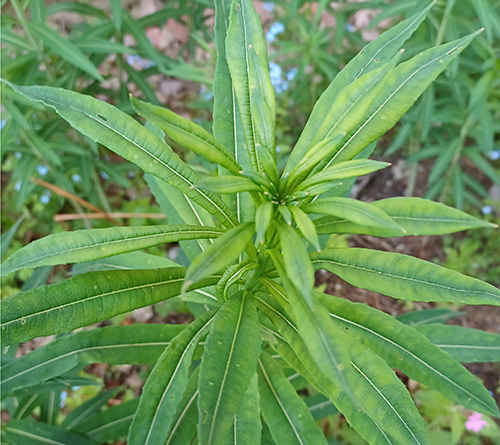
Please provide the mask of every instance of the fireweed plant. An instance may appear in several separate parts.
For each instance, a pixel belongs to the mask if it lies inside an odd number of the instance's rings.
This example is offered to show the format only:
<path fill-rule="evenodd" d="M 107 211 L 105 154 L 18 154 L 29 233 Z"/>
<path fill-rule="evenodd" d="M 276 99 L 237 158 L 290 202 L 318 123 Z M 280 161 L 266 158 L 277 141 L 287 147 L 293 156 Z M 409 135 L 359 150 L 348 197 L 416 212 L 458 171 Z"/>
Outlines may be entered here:
<path fill-rule="evenodd" d="M 386 32 L 363 49 L 335 78 L 317 103 L 282 173 L 276 168 L 274 92 L 269 78 L 266 45 L 259 18 L 250 0 L 216 0 L 215 42 L 218 55 L 215 78 L 213 135 L 169 110 L 131 98 L 134 109 L 148 121 L 151 131 L 113 106 L 74 92 L 42 86 L 24 87 L 9 85 L 20 94 L 53 108 L 75 128 L 143 169 L 158 201 L 168 213 L 170 225 L 83 230 L 52 235 L 25 246 L 3 263 L 3 275 L 25 268 L 88 262 L 165 243 L 180 242 L 191 265 L 145 269 L 138 255 L 135 269 L 94 271 L 77 275 L 62 282 L 19 293 L 1 302 L 2 348 L 37 337 L 65 333 L 165 299 L 181 297 L 196 307 L 194 321 L 188 325 L 140 325 L 108 327 L 66 335 L 18 359 L 7 359 L 2 371 L 2 397 L 12 397 L 49 383 L 91 362 L 155 364 L 129 418 L 128 444 L 190 444 L 195 436 L 199 444 L 309 443 L 326 444 L 326 438 L 287 375 L 300 374 L 310 391 L 331 402 L 368 443 L 429 444 L 424 423 L 394 368 L 471 410 L 494 417 L 500 412 L 489 392 L 458 361 L 497 361 L 500 336 L 440 324 L 421 330 L 368 306 L 314 291 L 314 270 L 327 269 L 353 285 L 404 300 L 500 305 L 500 290 L 484 282 L 407 255 L 360 248 L 321 249 L 319 235 L 354 233 L 385 237 L 449 233 L 490 224 L 442 204 L 418 198 L 389 198 L 369 204 L 344 197 L 354 178 L 380 169 L 388 164 L 368 160 L 374 141 L 399 120 L 428 86 L 480 31 L 424 52 L 399 65 L 400 48 L 425 17 L 431 6 Z M 203 177 L 182 161 L 162 139 L 164 134 L 219 166 L 215 175 Z M 114 407 L 95 420 L 93 430 L 78 421 L 50 426 L 53 433 L 58 427 L 87 443 L 110 425 Z M 27 420 L 14 420 L 6 427 L 5 436 L 21 434 Z"/>

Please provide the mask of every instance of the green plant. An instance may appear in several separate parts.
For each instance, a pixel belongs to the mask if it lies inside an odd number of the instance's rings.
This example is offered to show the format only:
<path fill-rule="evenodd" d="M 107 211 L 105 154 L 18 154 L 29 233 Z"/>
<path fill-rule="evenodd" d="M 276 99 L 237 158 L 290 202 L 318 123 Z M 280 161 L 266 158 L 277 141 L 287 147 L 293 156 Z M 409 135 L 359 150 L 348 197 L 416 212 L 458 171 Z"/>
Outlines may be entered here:
<path fill-rule="evenodd" d="M 62 282 L 23 292 L 2 301 L 2 345 L 12 345 L 39 336 L 65 333 L 153 303 L 180 296 L 192 305 L 196 318 L 189 326 L 145 325 L 110 327 L 67 335 L 19 359 L 9 359 L 2 372 L 2 394 L 11 397 L 90 362 L 155 364 L 139 399 L 128 435 L 129 444 L 190 443 L 196 434 L 199 444 L 242 443 L 290 443 L 327 443 L 308 408 L 285 375 L 299 374 L 311 392 L 331 402 L 369 443 L 429 443 L 424 424 L 393 367 L 472 410 L 498 417 L 498 407 L 481 383 L 455 360 L 416 329 L 367 306 L 314 291 L 314 269 L 328 269 L 353 285 L 407 300 L 500 305 L 500 290 L 491 285 L 410 256 L 357 248 L 320 249 L 319 234 L 360 233 L 383 236 L 443 234 L 492 225 L 444 205 L 417 198 L 392 198 L 369 204 L 342 197 L 353 178 L 382 168 L 388 164 L 367 160 L 373 141 L 394 125 L 427 87 L 478 33 L 425 51 L 406 62 L 398 65 L 398 50 L 420 24 L 429 8 L 393 28 L 369 45 L 343 69 L 317 103 L 281 175 L 275 164 L 274 93 L 269 77 L 266 47 L 260 22 L 250 0 L 216 0 L 216 46 L 218 54 L 214 89 L 215 99 L 213 135 L 168 110 L 132 98 L 133 107 L 152 124 L 154 133 L 110 105 L 77 93 L 45 87 L 10 87 L 31 99 L 52 107 L 76 129 L 147 171 L 150 187 L 169 217 L 169 225 L 86 230 L 52 235 L 26 246 L 3 262 L 3 275 L 28 267 L 93 261 L 179 240 L 190 262 L 189 267 L 96 271 L 80 274 Z M 218 165 L 218 172 L 203 178 L 186 164 L 161 140 L 163 133 Z M 481 350 L 486 341 L 498 345 L 499 335 L 468 331 L 452 332 L 445 326 L 429 330 L 450 345 L 471 344 Z M 6 426 L 5 437 L 15 437 L 32 426 L 28 421 L 17 420 Z M 498 360 L 498 347 L 481 358 Z M 307 243 L 317 251 L 308 255 Z M 103 417 L 100 428 L 108 425 Z"/>

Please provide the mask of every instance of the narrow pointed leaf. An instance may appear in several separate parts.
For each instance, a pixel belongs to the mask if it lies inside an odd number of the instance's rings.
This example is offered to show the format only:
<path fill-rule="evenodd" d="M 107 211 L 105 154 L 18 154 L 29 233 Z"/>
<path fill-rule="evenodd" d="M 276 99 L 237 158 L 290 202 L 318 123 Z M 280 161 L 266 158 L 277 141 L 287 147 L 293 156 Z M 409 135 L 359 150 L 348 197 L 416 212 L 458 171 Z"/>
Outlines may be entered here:
<path fill-rule="evenodd" d="M 396 317 L 395 318 L 402 323 L 415 327 L 421 325 L 429 324 L 446 323 L 447 321 L 460 316 L 464 314 L 464 312 L 459 312 L 446 309 L 428 309 L 424 310 L 419 310 L 405 313 Z"/>
<path fill-rule="evenodd" d="M 134 163 L 146 172 L 150 173 L 171 184 L 196 202 L 212 214 L 226 227 L 231 227 L 235 225 L 236 219 L 221 200 L 216 196 L 198 189 L 193 185 L 199 181 L 198 174 L 186 164 L 173 152 L 169 146 L 160 140 L 131 117 L 112 106 L 94 98 L 69 91 L 48 87 L 23 87 L 9 84 L 13 89 L 34 101 L 38 101 L 53 108 L 77 130 L 97 142 L 102 144 L 126 159 Z"/>
<path fill-rule="evenodd" d="M 239 193 L 247 191 L 262 191 L 262 188 L 251 180 L 243 176 L 237 176 L 223 175 L 221 176 L 207 177 L 196 185 L 201 189 L 217 193 L 226 194 L 230 194 Z"/>
<path fill-rule="evenodd" d="M 308 257 L 306 248 L 297 232 L 292 228 L 286 224 L 277 222 L 276 226 L 279 234 L 285 267 L 288 276 L 291 281 L 297 288 L 302 296 L 310 307 L 312 307 L 312 301 L 311 294 L 314 283 L 314 273 Z"/>
<path fill-rule="evenodd" d="M 405 230 L 394 221 L 383 211 L 369 203 L 364 202 L 349 198 L 335 197 L 320 199 L 303 207 L 304 212 L 330 215 L 348 220 L 357 224 L 380 228 L 384 229 L 389 228 L 395 231 L 399 231 L 399 235 L 405 235 Z"/>
<path fill-rule="evenodd" d="M 185 275 L 185 268 L 168 268 L 153 270 L 117 270 L 88 273 L 76 276 L 57 284 L 46 286 L 17 294 L 1 301 L 1 323 L 2 343 L 6 345 L 16 342 L 27 341 L 33 338 L 61 333 L 102 321 L 111 317 L 179 295 Z M 198 282 L 195 287 L 202 287 L 215 284 L 220 277 L 213 277 Z"/>
<path fill-rule="evenodd" d="M 8 274 L 21 269 L 61 264 L 76 263 L 95 260 L 119 254 L 162 244 L 192 239 L 215 238 L 224 232 L 215 228 L 196 226 L 172 226 L 115 227 L 102 229 L 83 230 L 53 234 L 31 243 L 8 258 L 2 266 L 2 275 Z"/>
<path fill-rule="evenodd" d="M 173 339 L 157 362 L 150 375 L 143 390 L 137 411 L 130 429 L 127 443 L 131 445 L 145 445 L 164 444 L 168 436 L 177 406 L 181 403 L 183 395 L 188 383 L 188 375 L 194 351 L 198 343 L 207 332 L 213 321 L 216 311 L 211 311 L 203 314 Z"/>
<path fill-rule="evenodd" d="M 457 326 L 430 324 L 415 327 L 418 331 L 460 363 L 487 362 L 500 362 L 500 334 Z"/>
<path fill-rule="evenodd" d="M 263 243 L 265 235 L 269 226 L 271 222 L 274 206 L 273 202 L 266 202 L 260 205 L 257 209 L 255 217 L 256 230 L 257 234 L 257 243 Z"/>
<path fill-rule="evenodd" d="M 307 406 L 297 393 L 290 382 L 286 378 L 281 370 L 274 362 L 267 352 L 263 352 L 259 364 L 259 386 L 262 403 L 263 414 L 272 436 L 276 443 L 312 445 L 321 444 L 326 444 L 326 438 L 316 424 Z"/>
<path fill-rule="evenodd" d="M 194 259 L 187 271 L 183 290 L 188 289 L 194 283 L 229 265 L 238 258 L 238 257 L 251 241 L 255 231 L 254 224 L 249 222 L 237 226 L 227 231 L 221 236 L 208 248 Z"/>
<path fill-rule="evenodd" d="M 306 214 L 305 212 L 298 207 L 294 206 L 289 206 L 290 210 L 296 223 L 298 228 L 305 238 L 314 246 L 317 251 L 321 250 L 318 238 L 314 224 Z"/>
<path fill-rule="evenodd" d="M 384 294 L 395 298 L 419 301 L 461 302 L 467 304 L 486 304 L 500 306 L 500 289 L 484 282 L 420 259 L 397 253 L 377 251 L 359 248 L 347 248 L 345 249 L 330 249 L 311 254 L 312 265 L 316 269 L 326 269 L 336 274 L 352 285 Z"/>
<path fill-rule="evenodd" d="M 251 296 L 243 292 L 237 294 L 231 298 L 222 306 L 214 320 L 213 326 L 206 342 L 205 349 L 201 364 L 199 383 L 199 423 L 198 430 L 201 443 L 212 444 L 220 444 L 225 437 L 241 404 L 252 377 L 255 373 L 257 361 L 261 350 L 261 342 L 258 318 L 254 302 Z"/>
<path fill-rule="evenodd" d="M 226 57 L 241 117 L 246 143 L 253 169 L 259 173 L 262 169 L 256 147 L 258 143 L 271 153 L 274 153 L 274 132 L 275 118 L 274 91 L 269 76 L 269 67 L 267 57 L 267 48 L 259 18 L 250 0 L 244 0 L 237 2 L 232 2 L 230 17 L 230 23 L 227 31 L 226 46 Z"/>
<path fill-rule="evenodd" d="M 385 359 L 390 367 L 399 369 L 411 378 L 439 391 L 449 398 L 471 409 L 491 415 L 499 415 L 498 410 L 493 399 L 478 380 L 457 362 L 434 345 L 415 329 L 399 322 L 392 317 L 368 306 L 323 294 L 319 299 L 329 311 L 333 322 L 354 338 Z"/>
<path fill-rule="evenodd" d="M 186 326 L 182 325 L 147 325 L 137 324 L 128 326 L 105 327 L 100 329 L 82 332 L 60 338 L 2 367 L 1 392 L 6 394 L 18 389 L 35 385 L 39 383 L 61 375 L 81 365 L 87 365 L 95 362 L 113 364 L 154 364 L 174 337 Z"/>
<path fill-rule="evenodd" d="M 233 266 L 228 267 L 217 284 L 216 287 L 216 296 L 219 301 L 224 301 L 227 299 L 228 293 L 229 288 L 244 276 L 248 272 L 257 268 L 258 264 L 250 260 L 245 260 Z"/>
<path fill-rule="evenodd" d="M 131 102 L 136 112 L 163 130 L 168 136 L 181 145 L 204 157 L 210 161 L 217 164 L 236 174 L 243 169 L 236 161 L 230 152 L 208 132 L 198 125 L 188 120 L 165 108 L 149 104 L 134 98 L 131 95 Z"/>

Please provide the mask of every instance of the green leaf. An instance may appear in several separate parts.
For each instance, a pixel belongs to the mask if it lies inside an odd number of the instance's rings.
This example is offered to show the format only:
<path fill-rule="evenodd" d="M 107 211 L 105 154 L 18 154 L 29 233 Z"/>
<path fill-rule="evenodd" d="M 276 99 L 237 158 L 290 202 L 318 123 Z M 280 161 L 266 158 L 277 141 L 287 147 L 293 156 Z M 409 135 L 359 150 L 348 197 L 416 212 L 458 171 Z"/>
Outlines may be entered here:
<path fill-rule="evenodd" d="M 160 140 L 131 117 L 112 106 L 88 96 L 69 91 L 47 87 L 22 87 L 8 83 L 12 88 L 32 100 L 41 102 L 53 108 L 77 130 L 95 141 L 104 145 L 121 156 L 137 165 L 144 170 L 171 184 L 196 202 L 212 214 L 226 227 L 231 227 L 235 225 L 236 219 L 217 196 L 197 189 L 194 184 L 200 181 L 198 175 L 173 152 L 169 146 Z"/>
<path fill-rule="evenodd" d="M 256 242 L 261 244 L 264 242 L 264 238 L 272 219 L 274 207 L 273 203 L 268 201 L 260 205 L 257 209 L 255 216 L 255 220 L 257 236 Z"/>
<path fill-rule="evenodd" d="M 73 45 L 73 43 L 42 23 L 31 21 L 30 24 L 30 31 L 48 47 L 65 60 L 71 64 L 77 67 L 99 81 L 104 83 L 104 79 L 97 69 L 95 65 L 87 58 L 83 52 Z"/>
<path fill-rule="evenodd" d="M 248 151 L 253 169 L 258 172 L 262 171 L 261 161 L 258 156 L 256 145 L 260 144 L 274 156 L 275 151 L 274 142 L 275 113 L 274 94 L 274 89 L 270 81 L 267 54 L 267 48 L 259 18 L 250 0 L 241 0 L 232 2 L 229 26 L 227 30 L 226 47 L 226 57 L 239 109 Z"/>
<path fill-rule="evenodd" d="M 259 386 L 261 398 L 261 404 L 264 418 L 276 443 L 297 444 L 326 444 L 325 436 L 316 424 L 307 406 L 298 394 L 268 353 L 263 352 L 259 361 Z"/>
<path fill-rule="evenodd" d="M 219 301 L 224 301 L 227 299 L 228 293 L 229 288 L 239 280 L 248 272 L 257 268 L 258 264 L 250 260 L 246 260 L 239 263 L 233 266 L 228 267 L 217 284 L 216 287 L 216 296 Z"/>
<path fill-rule="evenodd" d="M 403 314 L 396 317 L 396 319 L 402 323 L 412 326 L 416 326 L 428 324 L 439 323 L 445 323 L 449 320 L 460 316 L 464 314 L 464 312 L 459 312 L 453 311 L 446 309 L 428 309 L 424 310 L 419 310 Z"/>
<path fill-rule="evenodd" d="M 418 301 L 462 302 L 466 304 L 486 304 L 500 306 L 500 290 L 492 285 L 420 259 L 397 253 L 377 251 L 359 248 L 348 248 L 344 249 L 330 249 L 311 254 L 312 265 L 316 269 L 326 269 L 336 274 L 349 283 L 355 286 L 387 295 L 395 298 Z"/>
<path fill-rule="evenodd" d="M 188 382 L 188 376 L 194 351 L 198 343 L 206 333 L 214 319 L 216 312 L 212 311 L 203 314 L 173 339 L 156 364 L 147 380 L 143 390 L 139 404 L 130 429 L 127 443 L 131 445 L 142 445 L 165 444 L 177 407 L 180 403 Z"/>
<path fill-rule="evenodd" d="M 23 419 L 21 420 L 11 420 L 8 425 L 2 428 L 2 442 L 13 444 L 34 445 L 43 445 L 47 444 L 60 445 L 70 444 L 79 445 L 95 445 L 95 441 L 76 433 L 67 431 L 55 425 L 49 425 L 41 422 L 37 422 L 33 419 Z"/>
<path fill-rule="evenodd" d="M 444 351 L 456 360 L 462 363 L 485 362 L 500 362 L 500 335 L 496 333 L 486 332 L 479 330 L 458 326 L 454 326 L 435 324 L 427 324 L 416 327 L 417 330 Z"/>
<path fill-rule="evenodd" d="M 314 272 L 307 254 L 306 248 L 302 240 L 296 231 L 291 227 L 281 222 L 277 222 L 275 226 L 279 234 L 285 267 L 288 276 L 290 280 L 297 288 L 304 299 L 311 308 L 312 302 L 311 294 L 314 283 Z"/>
<path fill-rule="evenodd" d="M 81 15 L 87 15 L 96 17 L 104 20 L 108 20 L 107 15 L 101 10 L 95 7 L 85 3 L 75 2 L 63 2 L 61 3 L 54 3 L 47 6 L 46 10 L 46 14 L 49 15 L 55 14 L 61 12 L 72 12 Z"/>
<path fill-rule="evenodd" d="M 220 175 L 220 176 L 207 177 L 197 184 L 197 187 L 206 190 L 217 193 L 226 194 L 233 194 L 248 191 L 262 191 L 262 187 L 249 179 L 243 176 Z"/>
<path fill-rule="evenodd" d="M 2 342 L 6 345 L 31 339 L 36 337 L 45 336 L 66 332 L 111 318 L 111 317 L 179 295 L 184 280 L 185 268 L 168 268 L 153 270 L 117 270 L 87 273 L 73 277 L 60 283 L 17 294 L 0 302 Z M 215 284 L 220 277 L 212 277 L 196 283 L 197 288 Z"/>
<path fill-rule="evenodd" d="M 183 287 L 183 292 L 189 288 L 194 283 L 220 270 L 229 265 L 236 260 L 251 240 L 255 232 L 254 223 L 248 222 L 237 226 L 227 231 L 202 253 L 195 258 L 188 269 Z"/>
<path fill-rule="evenodd" d="M 98 413 L 88 418 L 82 423 L 75 427 L 74 431 L 85 435 L 98 443 L 111 443 L 117 439 L 126 438 L 127 434 L 139 402 L 139 397 L 109 408 Z"/>
<path fill-rule="evenodd" d="M 172 226 L 115 227 L 111 228 L 83 230 L 53 234 L 31 243 L 8 258 L 2 266 L 2 275 L 8 274 L 21 269 L 60 264 L 77 263 L 95 260 L 131 251 L 184 240 L 206 238 L 215 238 L 223 233 L 220 229 L 198 226 Z"/>
<path fill-rule="evenodd" d="M 494 401 L 486 390 L 478 380 L 457 362 L 434 345 L 415 329 L 399 322 L 392 317 L 368 306 L 323 294 L 318 297 L 328 310 L 333 321 L 338 327 L 385 359 L 390 367 L 399 369 L 411 378 L 439 391 L 449 398 L 471 409 L 491 415 L 499 415 Z"/>
<path fill-rule="evenodd" d="M 425 90 L 450 63 L 482 30 L 479 30 L 467 36 L 444 45 L 429 49 L 401 64 L 389 75 L 382 91 L 373 102 L 367 113 L 368 118 L 353 132 L 330 160 L 324 163 L 324 169 L 332 164 L 351 159 L 359 153 L 372 142 L 394 126 Z"/>
<path fill-rule="evenodd" d="M 390 163 L 364 159 L 358 159 L 339 163 L 331 166 L 303 181 L 297 188 L 297 190 L 304 190 L 315 185 L 336 180 L 361 176 L 374 172 L 391 165 Z"/>
<path fill-rule="evenodd" d="M 20 225 L 27 215 L 27 213 L 23 213 L 17 220 L 12 227 L 2 234 L 1 239 L 1 253 L 0 257 L 2 261 L 14 237 L 17 232 Z M 2 266 L 2 270 L 6 266 Z"/>
<path fill-rule="evenodd" d="M 317 251 L 321 251 L 318 238 L 314 224 L 306 214 L 305 212 L 298 207 L 294 206 L 289 206 L 290 212 L 291 212 L 296 223 L 298 228 L 304 237 L 314 246 Z"/>
<path fill-rule="evenodd" d="M 331 401 L 322 394 L 315 394 L 314 396 L 310 396 L 304 399 L 312 415 L 315 420 L 320 420 L 334 414 L 338 413 L 338 411 Z"/>
<path fill-rule="evenodd" d="M 357 224 L 380 228 L 388 228 L 394 231 L 399 230 L 399 235 L 406 234 L 405 230 L 394 221 L 383 211 L 369 203 L 367 203 L 354 199 L 348 198 L 335 197 L 320 199 L 310 204 L 303 206 L 303 210 L 308 213 L 326 214 L 349 220 Z"/>
<path fill-rule="evenodd" d="M 127 326 L 106 327 L 78 333 L 60 338 L 2 367 L 1 392 L 7 394 L 18 389 L 28 387 L 61 375 L 77 367 L 97 362 L 111 364 L 154 364 L 174 337 L 186 326 L 182 325 L 159 325 L 138 324 Z"/>
<path fill-rule="evenodd" d="M 198 430 L 201 443 L 212 444 L 218 444 L 223 440 L 230 428 L 236 413 L 240 407 L 246 391 L 255 372 L 257 361 L 260 354 L 261 342 L 257 312 L 252 297 L 245 292 L 241 292 L 232 297 L 222 306 L 214 320 L 213 326 L 206 342 L 204 354 L 202 358 L 199 382 L 199 423 Z"/>
<path fill-rule="evenodd" d="M 131 102 L 136 112 L 159 127 L 170 137 L 175 141 L 212 162 L 217 164 L 225 168 L 233 174 L 238 174 L 242 169 L 229 151 L 208 132 L 198 125 L 163 107 L 155 106 L 139 100 L 131 96 Z"/>

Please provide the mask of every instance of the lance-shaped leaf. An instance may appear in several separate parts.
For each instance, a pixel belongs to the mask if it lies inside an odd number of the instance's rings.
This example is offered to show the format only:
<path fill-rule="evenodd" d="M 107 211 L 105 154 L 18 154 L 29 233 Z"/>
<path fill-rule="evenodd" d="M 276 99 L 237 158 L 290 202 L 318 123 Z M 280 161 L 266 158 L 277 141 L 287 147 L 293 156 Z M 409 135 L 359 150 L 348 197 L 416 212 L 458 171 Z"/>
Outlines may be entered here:
<path fill-rule="evenodd" d="M 231 227 L 235 225 L 236 219 L 221 200 L 216 196 L 198 189 L 194 184 L 199 182 L 198 174 L 180 159 L 167 144 L 163 142 L 131 117 L 111 105 L 88 96 L 60 89 L 48 87 L 22 87 L 8 83 L 13 89 L 34 101 L 38 101 L 53 108 L 76 129 L 93 140 L 104 145 L 124 158 L 134 163 L 146 172 L 152 174 L 169 183 L 191 198 L 217 218 L 226 227 Z"/>
<path fill-rule="evenodd" d="M 224 301 L 227 299 L 228 293 L 229 288 L 244 276 L 248 272 L 257 268 L 258 264 L 250 260 L 246 260 L 237 264 L 226 269 L 221 278 L 217 284 L 215 290 L 216 296 L 219 301 Z"/>
<path fill-rule="evenodd" d="M 201 189 L 223 194 L 230 194 L 239 193 L 247 191 L 262 191 L 261 187 L 251 180 L 243 176 L 220 175 L 222 176 L 207 177 L 196 185 Z"/>
<path fill-rule="evenodd" d="M 447 321 L 460 316 L 466 312 L 460 312 L 454 311 L 447 309 L 427 309 L 425 310 L 419 310 L 402 314 L 395 318 L 402 323 L 412 326 L 416 326 L 428 324 L 446 323 Z"/>
<path fill-rule="evenodd" d="M 348 248 L 344 249 L 330 249 L 311 254 L 312 265 L 316 269 L 326 269 L 336 274 L 349 283 L 360 288 L 382 293 L 395 298 L 417 301 L 461 302 L 467 304 L 486 304 L 500 306 L 500 289 L 484 282 L 420 259 L 397 253 L 377 251 L 359 248 Z"/>
<path fill-rule="evenodd" d="M 389 228 L 395 231 L 399 231 L 399 235 L 405 235 L 405 230 L 394 221 L 383 211 L 369 203 L 366 203 L 355 199 L 338 197 L 319 199 L 313 203 L 306 205 L 302 207 L 305 212 L 331 215 L 351 221 L 357 224 L 382 228 Z"/>
<path fill-rule="evenodd" d="M 253 169 L 260 172 L 262 168 L 258 155 L 257 144 L 261 145 L 267 150 L 274 155 L 274 136 L 275 118 L 274 89 L 270 81 L 267 54 L 267 48 L 259 18 L 255 10 L 251 0 L 244 0 L 232 3 L 230 17 L 230 23 L 227 31 L 226 46 L 226 57 L 232 80 L 233 86 L 238 104 L 246 142 Z"/>
<path fill-rule="evenodd" d="M 260 396 L 258 386 L 258 380 L 256 372 L 251 380 L 243 399 L 242 403 L 235 416 L 230 429 L 225 439 L 224 445 L 245 445 L 253 442 L 262 435 Z"/>
<path fill-rule="evenodd" d="M 335 329 L 325 308 L 317 300 L 313 312 L 298 293 L 287 276 L 281 259 L 277 252 L 270 249 L 269 253 L 279 273 L 285 288 L 287 297 L 290 302 L 295 322 L 303 341 L 298 341 L 286 321 L 277 323 L 280 332 L 323 390 L 329 398 L 344 415 L 350 424 L 367 440 L 371 440 L 375 443 L 388 443 L 387 436 L 377 423 L 370 418 L 368 413 L 363 412 L 358 401 L 353 394 L 350 376 L 355 370 L 350 364 L 348 352 L 348 339 L 344 337 L 343 332 Z M 303 343 L 307 348 L 306 352 L 302 347 Z M 279 317 L 279 311 L 274 314 Z"/>
<path fill-rule="evenodd" d="M 331 159 L 323 163 L 325 169 L 332 164 L 352 159 L 372 142 L 394 126 L 419 97 L 436 78 L 450 63 L 483 29 L 467 36 L 444 45 L 429 49 L 401 64 L 389 75 L 383 90 L 373 102 L 367 113 L 368 118 L 350 135 Z"/>
<path fill-rule="evenodd" d="M 72 263 L 77 263 L 96 260 L 123 253 L 167 243 L 176 242 L 182 240 L 216 238 L 224 231 L 212 227 L 190 226 L 172 226 L 115 227 L 111 228 L 83 230 L 53 234 L 31 243 L 8 258 L 2 266 L 2 275 L 10 273 L 21 269 Z"/>
<path fill-rule="evenodd" d="M 471 409 L 491 415 L 498 415 L 498 409 L 490 395 L 477 379 L 458 363 L 413 328 L 402 324 L 392 317 L 368 306 L 323 294 L 319 296 L 321 301 L 328 310 L 333 321 L 347 333 L 385 359 L 390 367 L 399 369 L 411 378 L 439 391 L 449 398 Z"/>
<path fill-rule="evenodd" d="M 113 364 L 154 364 L 173 338 L 186 326 L 182 325 L 147 325 L 138 324 L 127 326 L 106 327 L 59 338 L 52 342 L 2 367 L 1 392 L 5 394 L 21 388 L 32 386 L 44 381 L 61 375 L 81 365 L 87 365 L 95 362 Z"/>
<path fill-rule="evenodd" d="M 193 438 L 197 433 L 198 412 L 197 405 L 198 390 L 199 366 L 193 371 L 190 377 L 182 400 L 178 406 L 174 417 L 169 435 L 165 445 L 191 445 Z"/>
<path fill-rule="evenodd" d="M 126 438 L 130 426 L 139 402 L 139 397 L 109 408 L 98 413 L 88 418 L 73 429 L 73 431 L 82 434 L 100 444 L 112 442 L 122 438 Z"/>
<path fill-rule="evenodd" d="M 302 158 L 309 148 L 319 129 L 324 123 L 331 105 L 341 91 L 365 74 L 377 68 L 394 56 L 402 45 L 412 34 L 424 19 L 433 3 L 430 3 L 426 8 L 412 17 L 400 23 L 381 35 L 377 39 L 366 46 L 338 74 L 317 102 L 298 141 L 290 157 L 287 168 L 293 168 Z"/>
<path fill-rule="evenodd" d="M 235 261 L 250 242 L 255 232 L 254 223 L 249 222 L 237 226 L 227 231 L 202 253 L 195 258 L 188 269 L 185 282 L 183 286 L 183 292 L 188 289 L 191 285 L 217 271 L 219 271 Z"/>
<path fill-rule="evenodd" d="M 297 188 L 297 190 L 304 190 L 311 186 L 341 179 L 357 177 L 377 171 L 390 165 L 389 163 L 365 159 L 356 159 L 336 164 L 335 164 L 317 174 L 313 175 L 301 183 Z"/>
<path fill-rule="evenodd" d="M 60 445 L 58 444 L 91 445 L 95 445 L 94 441 L 82 435 L 62 429 L 61 427 L 40 422 L 37 422 L 33 419 L 22 419 L 20 420 L 12 420 L 2 431 L 2 441 L 6 443 L 13 444 L 34 445 L 49 444 Z"/>
<path fill-rule="evenodd" d="M 152 371 L 144 387 L 138 407 L 129 432 L 128 443 L 132 445 L 142 445 L 165 444 L 175 414 L 176 408 L 181 402 L 188 383 L 189 373 L 194 351 L 198 343 L 207 332 L 213 321 L 216 311 L 205 313 L 193 322 L 176 337 L 172 341 L 159 359 Z"/>
<path fill-rule="evenodd" d="M 264 351 L 261 356 L 258 367 L 259 375 L 259 386 L 264 418 L 276 443 L 296 444 L 307 445 L 326 444 L 326 438 L 315 422 L 307 406 L 287 379 L 280 368 L 274 363 L 270 355 Z"/>
<path fill-rule="evenodd" d="M 42 287 L 17 294 L 0 302 L 2 343 L 6 345 L 29 340 L 33 338 L 67 332 L 80 327 L 106 320 L 117 315 L 179 295 L 185 275 L 185 268 L 167 268 L 154 270 L 117 270 L 88 273 L 76 276 L 57 284 Z M 220 277 L 213 277 L 197 282 L 196 287 L 202 287 L 215 284 Z"/>
<path fill-rule="evenodd" d="M 349 352 L 352 365 L 356 371 L 356 377 L 352 384 L 354 391 L 364 410 L 370 413 L 372 419 L 380 425 L 394 439 L 395 443 L 416 444 L 430 444 L 423 419 L 419 414 L 409 393 L 401 381 L 380 357 L 359 343 L 354 342 L 349 345 Z"/>
<path fill-rule="evenodd" d="M 438 235 L 447 234 L 478 227 L 495 228 L 496 225 L 479 219 L 444 204 L 420 198 L 408 197 L 395 197 L 372 202 L 371 204 L 384 212 L 393 220 L 405 229 L 407 235 L 421 236 L 426 235 Z M 382 237 L 394 237 L 399 236 L 396 230 L 389 228 L 380 228 L 357 224 L 342 218 L 323 217 L 315 220 L 316 229 L 320 234 L 345 233 L 367 234 Z"/>
<path fill-rule="evenodd" d="M 222 443 L 241 404 L 252 377 L 255 373 L 257 361 L 261 350 L 261 341 L 258 317 L 254 302 L 250 295 L 240 292 L 231 298 L 222 306 L 214 320 L 213 326 L 205 344 L 205 351 L 202 358 L 199 381 L 199 397 L 198 401 L 199 415 L 199 421 L 198 430 L 201 443 L 212 444 Z"/>
<path fill-rule="evenodd" d="M 136 112 L 160 128 L 172 139 L 181 145 L 204 157 L 210 161 L 219 165 L 234 174 L 236 174 L 243 169 L 236 161 L 231 153 L 207 131 L 198 125 L 165 108 L 149 104 L 139 100 L 131 96 L 131 102 Z"/>
<path fill-rule="evenodd" d="M 314 224 L 306 213 L 298 207 L 294 206 L 290 206 L 289 208 L 297 225 L 297 227 L 305 238 L 314 246 L 317 251 L 321 250 L 318 238 Z"/>
<path fill-rule="evenodd" d="M 103 83 L 104 79 L 96 67 L 85 55 L 85 54 L 70 41 L 62 36 L 57 32 L 42 23 L 31 21 L 30 24 L 30 31 L 48 47 L 53 51 L 71 64 L 79 68 L 94 78 Z"/>
<path fill-rule="evenodd" d="M 295 229 L 282 222 L 278 222 L 275 226 L 278 231 L 280 239 L 284 262 L 287 274 L 290 280 L 297 288 L 302 296 L 310 307 L 312 307 L 312 301 L 311 294 L 314 283 L 314 273 L 308 257 L 306 248 L 302 240 Z"/>
<path fill-rule="evenodd" d="M 266 202 L 258 207 L 255 216 L 255 220 L 257 236 L 256 243 L 263 243 L 265 235 L 269 226 L 270 225 L 273 213 L 274 205 L 272 202 Z"/>
<path fill-rule="evenodd" d="M 462 327 L 439 324 L 427 324 L 425 325 L 417 326 L 416 329 L 433 343 L 437 345 L 441 350 L 445 351 L 456 360 L 462 363 L 485 362 L 500 362 L 500 335 L 496 333 L 486 332 L 480 330 Z"/>

